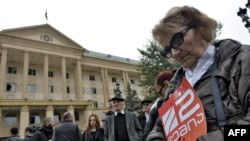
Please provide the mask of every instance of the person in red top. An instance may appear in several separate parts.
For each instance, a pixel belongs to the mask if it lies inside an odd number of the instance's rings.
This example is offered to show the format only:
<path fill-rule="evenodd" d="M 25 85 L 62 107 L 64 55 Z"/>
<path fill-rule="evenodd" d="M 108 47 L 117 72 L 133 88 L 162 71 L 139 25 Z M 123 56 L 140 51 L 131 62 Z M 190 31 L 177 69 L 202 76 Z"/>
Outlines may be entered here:
<path fill-rule="evenodd" d="M 166 70 L 159 73 L 158 74 L 155 79 L 155 83 L 154 87 L 157 92 L 159 97 L 154 103 L 151 108 L 149 115 L 149 119 L 144 129 L 144 135 L 143 140 L 145 141 L 151 130 L 152 130 L 159 115 L 158 114 L 158 110 L 161 106 L 163 102 L 164 98 L 165 92 L 168 88 L 169 86 L 169 82 L 170 80 L 173 76 L 176 70 L 170 71 Z"/>

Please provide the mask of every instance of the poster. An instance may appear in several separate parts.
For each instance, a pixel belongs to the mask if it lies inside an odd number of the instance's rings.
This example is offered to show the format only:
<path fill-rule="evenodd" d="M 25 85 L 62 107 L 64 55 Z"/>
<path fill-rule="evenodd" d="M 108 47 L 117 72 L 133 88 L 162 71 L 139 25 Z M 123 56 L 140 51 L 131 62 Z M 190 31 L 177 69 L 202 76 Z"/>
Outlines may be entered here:
<path fill-rule="evenodd" d="M 180 86 L 170 97 L 158 110 L 159 114 L 164 130 L 165 136 L 167 140 L 168 141 L 196 141 L 196 138 L 206 133 L 207 132 L 206 119 L 204 111 L 203 106 L 196 92 L 189 83 L 186 79 L 184 76 Z"/>

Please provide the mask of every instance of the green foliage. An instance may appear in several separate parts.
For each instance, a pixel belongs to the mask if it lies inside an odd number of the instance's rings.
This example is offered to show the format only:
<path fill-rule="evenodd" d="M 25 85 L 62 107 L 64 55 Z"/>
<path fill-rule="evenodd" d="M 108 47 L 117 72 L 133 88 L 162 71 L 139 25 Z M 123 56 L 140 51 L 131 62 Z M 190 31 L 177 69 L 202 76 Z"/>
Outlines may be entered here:
<path fill-rule="evenodd" d="M 157 92 L 155 91 L 154 86 L 155 78 L 159 72 L 166 70 L 171 70 L 176 69 L 181 66 L 180 65 L 179 63 L 173 60 L 169 59 L 165 59 L 165 58 L 161 56 L 160 52 L 161 48 L 157 45 L 156 41 L 152 40 L 153 41 L 148 41 L 147 45 L 145 46 L 145 50 L 139 49 L 138 50 L 141 55 L 140 60 L 139 67 L 139 71 L 144 78 L 144 79 L 140 81 L 141 85 L 142 86 L 146 87 L 149 93 L 147 96 L 148 99 L 155 100 L 158 96 Z"/>
<path fill-rule="evenodd" d="M 125 106 L 126 110 L 131 111 L 135 111 L 139 109 L 141 109 L 140 102 L 141 102 L 141 98 L 140 100 L 137 93 L 135 92 L 137 91 L 133 91 L 131 88 L 131 85 L 129 84 L 128 83 L 127 87 L 126 91 L 125 91 L 127 95 L 125 99 Z"/>
<path fill-rule="evenodd" d="M 220 41 L 219 37 L 222 31 L 223 25 L 222 23 L 218 22 L 217 29 L 216 27 L 215 36 L 214 34 L 215 38 L 213 42 L 217 42 L 219 39 Z"/>

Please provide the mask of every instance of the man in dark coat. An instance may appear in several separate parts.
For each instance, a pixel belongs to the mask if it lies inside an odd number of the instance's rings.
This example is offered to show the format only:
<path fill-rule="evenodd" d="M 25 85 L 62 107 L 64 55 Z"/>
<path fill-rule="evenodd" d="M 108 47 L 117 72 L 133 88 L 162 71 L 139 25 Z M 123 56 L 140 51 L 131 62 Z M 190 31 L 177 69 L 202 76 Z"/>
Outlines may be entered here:
<path fill-rule="evenodd" d="M 23 140 L 24 141 L 29 141 L 30 139 L 31 138 L 32 138 L 34 131 L 35 130 L 31 127 L 26 127 L 24 132 L 24 136 L 25 136 Z"/>
<path fill-rule="evenodd" d="M 148 123 L 150 110 L 152 106 L 153 101 L 152 103 L 152 100 L 146 99 L 142 101 L 141 100 L 141 104 L 143 112 L 138 116 L 138 121 L 139 119 L 140 124 L 144 130 L 146 123 L 147 121 Z"/>
<path fill-rule="evenodd" d="M 118 94 L 110 100 L 112 107 L 115 113 L 107 117 L 107 119 L 105 123 L 104 137 L 104 141 L 142 141 L 143 135 L 143 129 L 142 129 L 138 120 L 136 116 L 133 112 L 127 111 L 124 110 L 124 104 L 125 106 L 124 99 L 120 96 L 122 95 Z"/>
<path fill-rule="evenodd" d="M 51 140 L 53 132 L 54 122 L 51 117 L 49 117 L 45 119 L 43 124 L 40 128 L 39 126 L 38 128 L 31 138 L 30 139 L 29 141 L 46 141 Z"/>
<path fill-rule="evenodd" d="M 82 139 L 82 135 L 81 131 L 77 125 L 73 123 L 74 115 L 73 115 L 69 112 L 65 112 L 63 116 L 63 120 L 61 124 L 57 127 L 54 130 L 53 134 L 52 141 L 81 141 Z"/>
<path fill-rule="evenodd" d="M 22 140 L 18 135 L 18 128 L 16 127 L 14 127 L 10 129 L 11 135 L 10 139 L 9 137 L 7 141 L 22 141 Z"/>

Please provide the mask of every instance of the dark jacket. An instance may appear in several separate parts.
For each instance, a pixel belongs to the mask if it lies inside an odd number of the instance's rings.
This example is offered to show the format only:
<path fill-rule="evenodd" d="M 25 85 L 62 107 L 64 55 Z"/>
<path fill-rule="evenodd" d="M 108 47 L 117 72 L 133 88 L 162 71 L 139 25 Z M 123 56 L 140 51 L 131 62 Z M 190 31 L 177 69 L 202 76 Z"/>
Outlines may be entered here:
<path fill-rule="evenodd" d="M 144 128 L 143 140 L 145 141 L 147 138 L 149 134 L 153 128 L 157 119 L 159 115 L 158 114 L 158 110 L 161 106 L 163 102 L 162 98 L 161 100 L 160 98 L 157 102 L 156 106 L 152 107 L 152 108 L 149 115 L 149 120 L 146 124 Z"/>
<path fill-rule="evenodd" d="M 102 128 L 100 128 L 96 130 L 94 138 L 91 134 L 91 132 L 85 131 L 84 131 L 82 139 L 82 141 L 104 141 L 104 129 Z"/>
<path fill-rule="evenodd" d="M 250 80 L 250 71 L 249 67 L 250 63 L 250 46 L 242 45 L 239 42 L 229 39 L 223 40 L 214 45 L 218 48 L 216 55 L 217 55 L 217 62 L 218 68 L 215 74 L 218 82 L 225 114 L 228 124 L 239 124 L 250 125 L 250 113 L 248 113 L 250 110 Z M 211 72 L 212 74 L 211 67 L 194 85 L 193 87 L 197 92 L 202 103 L 205 111 L 207 123 L 207 131 L 208 133 L 202 136 L 197 139 L 199 141 L 224 141 L 224 134 L 223 128 L 218 128 L 217 124 L 216 115 L 214 107 L 214 101 L 212 92 L 211 81 Z M 158 120 L 154 128 L 148 137 L 147 141 L 155 141 L 153 140 L 161 141 L 165 140 L 162 126 L 160 120 Z M 170 87 L 167 91 L 166 100 L 169 94 L 173 93 L 179 80 L 183 77 L 183 70 L 181 67 L 170 82 Z"/>
<path fill-rule="evenodd" d="M 43 127 L 39 127 L 30 139 L 30 141 L 47 141 L 51 139 L 53 134 L 53 127 L 41 126 Z"/>
<path fill-rule="evenodd" d="M 33 135 L 34 134 L 30 134 L 30 135 L 24 137 L 23 141 L 30 141 Z"/>
<path fill-rule="evenodd" d="M 18 136 L 11 136 L 11 137 L 6 140 L 9 141 L 23 141 L 23 139 L 22 139 Z"/>
<path fill-rule="evenodd" d="M 145 128 L 146 124 L 146 119 L 145 112 L 144 112 L 140 113 L 140 115 L 138 116 L 138 120 L 143 130 Z"/>
<path fill-rule="evenodd" d="M 52 141 L 81 141 L 82 139 L 82 134 L 78 126 L 79 125 L 74 124 L 71 120 L 64 120 L 66 121 L 62 121 L 60 125 L 55 128 L 53 134 Z"/>

